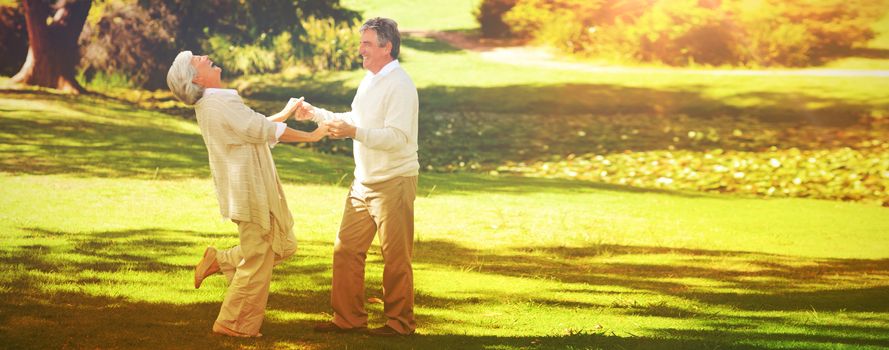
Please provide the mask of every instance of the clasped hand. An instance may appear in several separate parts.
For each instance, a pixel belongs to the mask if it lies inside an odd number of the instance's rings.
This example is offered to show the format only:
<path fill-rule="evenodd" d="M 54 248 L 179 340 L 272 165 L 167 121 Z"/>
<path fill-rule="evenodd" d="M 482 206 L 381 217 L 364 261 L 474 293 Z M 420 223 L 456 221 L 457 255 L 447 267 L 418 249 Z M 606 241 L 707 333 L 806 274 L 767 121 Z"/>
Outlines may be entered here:
<path fill-rule="evenodd" d="M 356 127 L 352 125 L 341 120 L 335 120 L 327 123 L 328 129 L 328 135 L 332 138 L 340 139 L 345 138 L 355 138 L 357 129 Z"/>
<path fill-rule="evenodd" d="M 338 139 L 349 138 L 355 138 L 357 129 L 355 126 L 340 120 L 335 120 L 328 122 L 323 122 L 319 123 L 319 128 L 326 129 L 326 135 L 332 138 Z M 301 98 L 299 99 L 291 99 L 291 102 L 296 103 L 293 113 L 294 119 L 302 121 L 307 120 L 312 120 L 315 114 L 313 106 Z"/>

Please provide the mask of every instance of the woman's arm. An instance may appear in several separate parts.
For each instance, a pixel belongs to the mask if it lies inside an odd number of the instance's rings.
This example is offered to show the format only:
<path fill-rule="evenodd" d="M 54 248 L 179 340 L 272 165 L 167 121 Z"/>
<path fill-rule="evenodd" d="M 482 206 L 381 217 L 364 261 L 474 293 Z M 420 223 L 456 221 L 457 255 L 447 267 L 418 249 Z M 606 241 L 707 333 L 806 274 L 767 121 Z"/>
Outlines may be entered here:
<path fill-rule="evenodd" d="M 328 127 L 326 123 L 321 123 L 313 132 L 307 132 L 293 129 L 288 127 L 277 141 L 281 142 L 317 142 L 327 135 L 327 131 Z"/>
<path fill-rule="evenodd" d="M 219 117 L 219 122 L 234 133 L 240 141 L 239 143 L 267 143 L 274 144 L 276 140 L 276 124 L 267 119 L 264 115 L 257 113 L 239 101 L 233 102 L 223 103 L 213 108 L 215 115 Z"/>
<path fill-rule="evenodd" d="M 299 99 L 290 99 L 283 109 L 279 112 L 266 118 L 269 120 L 273 122 L 284 122 L 293 115 L 295 111 L 299 108 L 304 98 L 300 97 Z"/>

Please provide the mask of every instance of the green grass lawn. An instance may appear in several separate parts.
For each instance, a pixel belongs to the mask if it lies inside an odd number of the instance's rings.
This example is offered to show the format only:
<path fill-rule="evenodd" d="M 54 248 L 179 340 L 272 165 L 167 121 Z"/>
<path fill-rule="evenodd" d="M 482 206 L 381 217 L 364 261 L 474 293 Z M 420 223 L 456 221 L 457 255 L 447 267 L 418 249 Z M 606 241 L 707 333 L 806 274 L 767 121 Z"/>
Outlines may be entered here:
<path fill-rule="evenodd" d="M 889 78 L 876 76 L 721 75 L 703 70 L 674 69 L 585 72 L 496 63 L 428 38 L 406 37 L 401 61 L 419 87 L 422 173 L 416 206 L 415 274 L 418 335 L 402 339 L 376 339 L 361 335 L 324 335 L 311 332 L 312 324 L 329 319 L 330 256 L 352 167 L 348 142 L 326 142 L 317 147 L 282 145 L 272 150 L 295 221 L 300 248 L 295 257 L 275 268 L 263 338 L 247 340 L 215 337 L 209 332 L 225 292 L 224 278 L 210 278 L 199 291 L 191 287 L 193 265 L 207 245 L 226 247 L 237 244 L 235 225 L 220 220 L 204 147 L 191 113 L 162 92 L 104 90 L 109 95 L 67 96 L 41 90 L 0 90 L 0 264 L 0 348 L 177 348 L 430 349 L 881 349 L 889 347 L 889 208 L 879 207 L 889 186 Z M 341 111 L 350 103 L 363 71 L 298 76 L 252 76 L 232 81 L 260 113 L 277 111 L 286 97 L 305 95 L 310 102 Z M 477 27 L 469 12 L 478 1 L 398 2 L 344 0 L 343 4 L 366 14 L 395 17 L 406 29 L 463 30 Z M 377 245 L 369 252 L 367 298 L 380 297 L 382 260 Z M 693 166 L 701 178 L 722 188 L 683 187 L 677 172 Z M 739 171 L 759 190 L 775 184 L 780 190 L 773 196 L 745 190 Z M 372 327 L 384 323 L 381 304 L 369 303 Z M 774 196 L 811 197 L 849 199 L 848 202 Z M 668 175 L 677 180 L 673 185 L 655 181 Z"/>
<path fill-rule="evenodd" d="M 824 121 L 846 117 L 837 115 L 836 110 L 889 110 L 889 77 L 826 77 L 814 75 L 771 75 L 767 73 L 748 75 L 732 75 L 714 74 L 707 70 L 669 69 L 629 71 L 623 70 L 592 72 L 522 66 L 520 61 L 513 64 L 490 62 L 477 53 L 460 50 L 431 38 L 407 37 L 403 40 L 402 54 L 399 59 L 418 87 L 425 111 L 475 111 L 505 113 L 534 113 L 555 114 L 578 113 L 624 114 L 641 112 L 667 114 L 674 113 L 702 117 L 717 115 L 745 115 L 767 119 L 797 121 L 804 117 Z M 307 100 L 347 106 L 364 73 L 360 70 L 319 75 L 309 78 L 262 76 L 247 77 L 240 80 L 241 85 L 260 99 L 287 96 L 297 93 L 306 94 Z"/>
<path fill-rule="evenodd" d="M 362 12 L 363 18 L 382 17 L 392 18 L 398 22 L 400 30 L 465 30 L 479 27 L 472 12 L 478 7 L 480 0 L 440 0 L 436 1 L 388 0 L 345 0 L 340 3 L 345 7 Z"/>
<path fill-rule="evenodd" d="M 262 340 L 239 340 L 212 336 L 209 331 L 225 290 L 223 278 L 211 278 L 200 291 L 191 289 L 191 268 L 206 245 L 225 247 L 237 244 L 235 225 L 220 221 L 201 140 L 193 121 L 101 96 L 74 97 L 30 90 L 0 92 L 0 243 L 0 258 L 6 270 L 0 277 L 0 340 L 8 348 L 552 348 L 711 348 L 785 348 L 789 349 L 880 348 L 889 346 L 889 235 L 887 209 L 871 205 L 804 199 L 760 199 L 667 190 L 651 190 L 592 182 L 470 174 L 423 173 L 418 193 L 415 268 L 419 335 L 404 339 L 374 339 L 361 335 L 331 336 L 311 333 L 311 324 L 327 319 L 331 253 L 352 161 L 345 157 L 321 154 L 284 144 L 273 150 L 295 220 L 300 249 L 296 257 L 276 268 Z M 369 255 L 367 297 L 380 297 L 381 258 L 375 246 Z M 381 305 L 369 304 L 373 326 L 383 323 Z"/>

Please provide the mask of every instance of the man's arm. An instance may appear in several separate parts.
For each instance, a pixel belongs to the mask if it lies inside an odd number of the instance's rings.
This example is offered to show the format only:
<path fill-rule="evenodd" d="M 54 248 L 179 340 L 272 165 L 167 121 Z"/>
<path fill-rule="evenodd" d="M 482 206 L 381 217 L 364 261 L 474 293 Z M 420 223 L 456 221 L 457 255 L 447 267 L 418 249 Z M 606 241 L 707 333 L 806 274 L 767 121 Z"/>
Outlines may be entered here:
<path fill-rule="evenodd" d="M 400 87 L 393 90 L 392 94 L 388 98 L 383 128 L 362 128 L 351 126 L 345 130 L 351 135 L 348 135 L 371 149 L 386 151 L 391 151 L 407 145 L 410 141 L 409 135 L 417 122 L 418 106 L 418 99 L 416 90 L 404 87 Z M 332 129 L 341 129 L 340 125 L 334 123 L 330 125 Z"/>
<path fill-rule="evenodd" d="M 325 109 L 313 106 L 307 102 L 303 101 L 297 108 L 295 116 L 297 120 L 310 120 L 320 124 L 321 123 L 326 123 L 338 120 L 344 121 L 350 124 L 355 124 L 354 119 L 354 114 L 352 111 L 343 113 L 336 113 L 325 110 Z"/>

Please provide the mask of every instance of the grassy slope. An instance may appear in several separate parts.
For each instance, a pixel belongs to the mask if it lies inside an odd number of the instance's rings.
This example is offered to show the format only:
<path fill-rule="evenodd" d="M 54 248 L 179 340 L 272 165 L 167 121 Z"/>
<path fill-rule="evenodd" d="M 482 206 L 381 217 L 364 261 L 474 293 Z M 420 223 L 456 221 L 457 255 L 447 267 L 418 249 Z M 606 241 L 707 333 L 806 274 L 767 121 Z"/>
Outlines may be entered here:
<path fill-rule="evenodd" d="M 0 195 L 0 258 L 7 269 L 0 279 L 0 338 L 10 347 L 128 347 L 235 348 L 239 346 L 329 348 L 530 347 L 719 348 L 818 348 L 888 346 L 889 313 L 883 301 L 889 287 L 888 220 L 883 207 L 810 200 L 763 200 L 637 189 L 579 182 L 463 175 L 424 175 L 417 204 L 416 283 L 421 336 L 393 342 L 357 336 L 327 336 L 310 333 L 311 323 L 326 319 L 331 245 L 344 193 L 339 174 L 349 168 L 348 159 L 317 155 L 286 145 L 274 150 L 296 220 L 301 249 L 298 257 L 277 268 L 263 340 L 240 341 L 206 336 L 225 287 L 221 278 L 212 279 L 201 291 L 190 290 L 190 267 L 204 245 L 235 245 L 234 226 L 218 220 L 200 139 L 193 123 L 99 97 L 72 98 L 37 92 L 0 93 L 2 115 Z M 379 296 L 380 257 L 373 248 L 368 269 L 368 296 Z M 380 304 L 369 304 L 375 325 L 381 322 Z"/>

